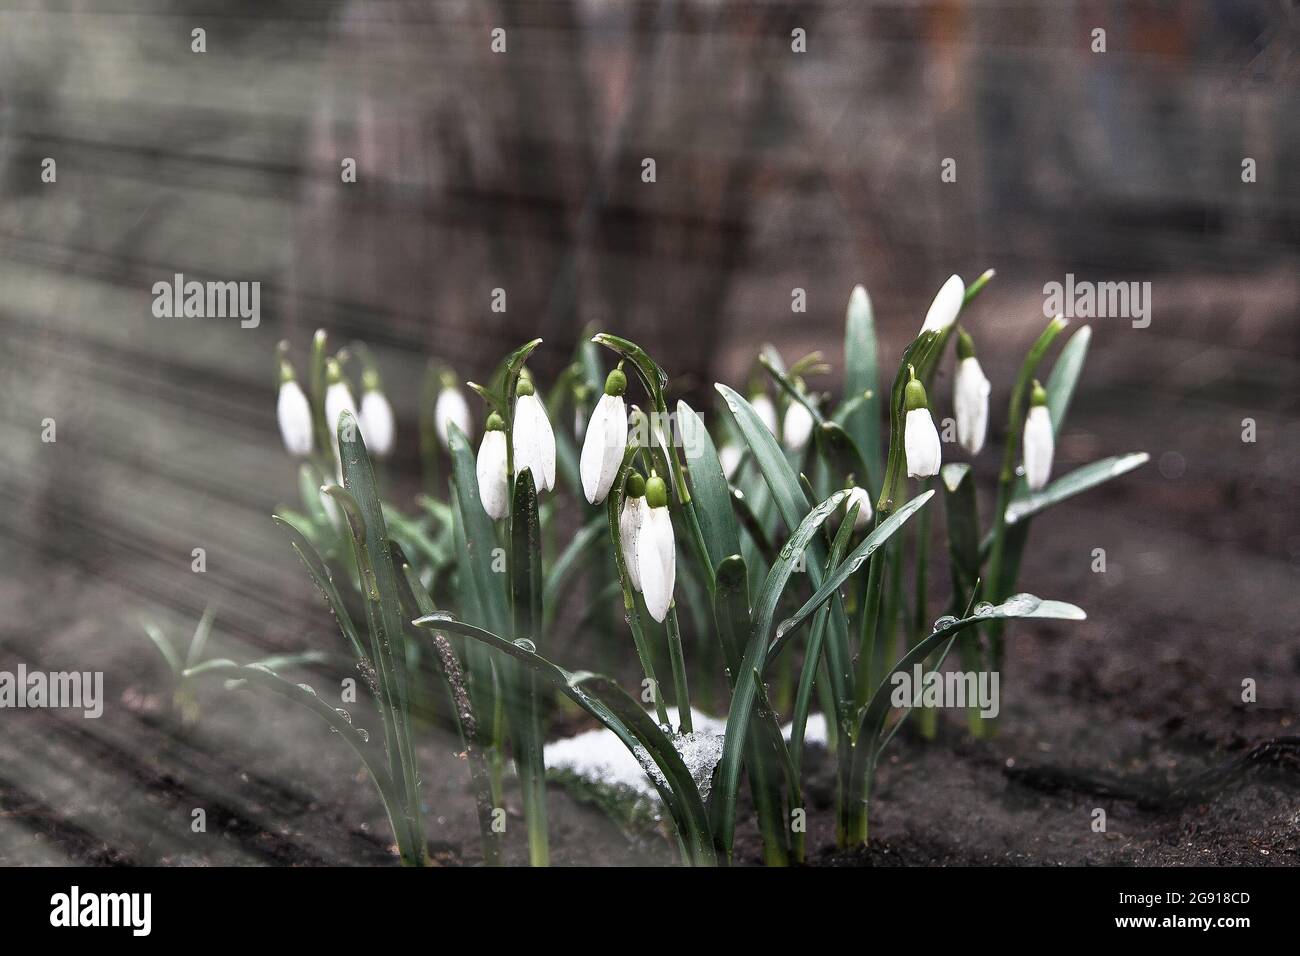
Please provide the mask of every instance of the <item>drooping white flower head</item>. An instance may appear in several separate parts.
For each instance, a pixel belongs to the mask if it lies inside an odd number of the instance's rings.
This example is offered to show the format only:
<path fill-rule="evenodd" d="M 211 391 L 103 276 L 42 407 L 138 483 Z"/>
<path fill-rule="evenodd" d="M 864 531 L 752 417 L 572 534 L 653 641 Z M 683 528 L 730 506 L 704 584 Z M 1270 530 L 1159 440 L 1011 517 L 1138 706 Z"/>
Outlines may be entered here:
<path fill-rule="evenodd" d="M 741 448 L 729 443 L 722 446 L 718 451 L 719 460 L 725 477 L 729 482 L 734 476 L 743 456 Z"/>
<path fill-rule="evenodd" d="M 494 411 L 488 418 L 476 461 L 476 470 L 480 499 L 485 512 L 494 520 L 500 520 L 509 513 L 509 495 L 507 479 L 507 445 L 503 419 Z"/>
<path fill-rule="evenodd" d="M 959 362 L 954 380 L 953 400 L 959 443 L 972 455 L 978 454 L 984 445 L 987 432 L 991 384 L 984 374 L 974 352 L 973 342 L 963 328 L 959 329 L 958 350 Z"/>
<path fill-rule="evenodd" d="M 517 474 L 526 469 L 531 470 L 538 492 L 551 490 L 555 487 L 556 465 L 556 450 L 554 434 L 544 406 L 536 395 L 531 381 L 522 377 L 517 384 L 512 434 L 514 454 L 514 469 Z"/>
<path fill-rule="evenodd" d="M 594 409 L 584 439 L 580 460 L 580 472 L 585 496 L 591 504 L 598 504 L 606 498 L 621 465 L 628 439 L 628 419 L 626 405 L 623 397 L 627 383 L 625 374 L 617 368 L 607 376 L 604 393 Z"/>
<path fill-rule="evenodd" d="M 672 603 L 675 583 L 675 542 L 667 498 L 667 488 L 662 478 L 653 475 L 646 483 L 646 502 L 649 508 L 637 538 L 637 558 L 641 589 L 649 613 L 658 623 L 664 620 Z"/>
<path fill-rule="evenodd" d="M 647 518 L 649 509 L 645 497 L 645 479 L 636 471 L 630 469 L 625 486 L 625 496 L 619 515 L 619 537 L 624 564 L 634 590 L 641 591 L 641 582 L 637 549 L 639 536 Z"/>
<path fill-rule="evenodd" d="M 435 402 L 434 417 L 436 435 L 445 448 L 449 447 L 449 425 L 454 423 L 468 439 L 473 437 L 473 421 L 468 405 L 454 377 L 449 372 L 442 377 L 442 386 Z"/>
<path fill-rule="evenodd" d="M 801 451 L 807 444 L 811 436 L 815 423 L 812 413 L 800 402 L 791 400 L 785 414 L 782 426 L 782 436 L 785 444 L 791 451 Z"/>
<path fill-rule="evenodd" d="M 930 413 L 925 389 L 921 382 L 914 377 L 914 370 L 909 366 L 910 379 L 905 388 L 905 402 L 904 445 L 908 476 L 920 478 L 930 477 L 938 473 L 941 462 L 941 447 L 939 437 Z"/>
<path fill-rule="evenodd" d="M 310 404 L 302 389 L 295 379 L 292 366 L 282 358 L 280 365 L 280 385 L 277 401 L 277 418 L 280 432 L 286 450 L 295 457 L 307 457 L 313 449 L 313 425 Z"/>
<path fill-rule="evenodd" d="M 870 495 L 864 488 L 855 485 L 850 490 L 844 501 L 845 515 L 856 504 L 860 507 L 854 522 L 854 530 L 861 531 L 866 527 L 873 517 L 873 510 Z"/>
<path fill-rule="evenodd" d="M 327 429 L 330 435 L 340 483 L 342 482 L 341 456 L 338 439 L 338 431 L 339 419 L 345 411 L 358 418 L 358 412 L 350 389 L 337 359 L 329 358 L 326 368 L 326 379 L 327 385 L 324 405 Z"/>
<path fill-rule="evenodd" d="M 1036 379 L 1031 394 L 1030 408 L 1025 421 L 1023 440 L 1023 466 L 1025 478 L 1030 490 L 1037 491 L 1046 485 L 1050 476 L 1054 453 L 1054 441 L 1053 428 L 1048 408 L 1046 391 Z"/>
<path fill-rule="evenodd" d="M 953 274 L 944 284 L 933 299 L 920 332 L 923 333 L 934 330 L 942 331 L 954 323 L 962 306 L 965 294 L 965 286 L 960 276 Z"/>
<path fill-rule="evenodd" d="M 774 436 L 778 434 L 778 425 L 775 407 L 770 398 L 764 392 L 757 392 L 750 400 L 750 404 L 761 421 Z"/>
<path fill-rule="evenodd" d="M 392 408 L 382 391 L 378 374 L 372 370 L 367 370 L 363 376 L 363 391 L 358 422 L 369 452 L 379 458 L 387 458 L 391 453 L 394 445 L 395 427 L 395 420 Z"/>

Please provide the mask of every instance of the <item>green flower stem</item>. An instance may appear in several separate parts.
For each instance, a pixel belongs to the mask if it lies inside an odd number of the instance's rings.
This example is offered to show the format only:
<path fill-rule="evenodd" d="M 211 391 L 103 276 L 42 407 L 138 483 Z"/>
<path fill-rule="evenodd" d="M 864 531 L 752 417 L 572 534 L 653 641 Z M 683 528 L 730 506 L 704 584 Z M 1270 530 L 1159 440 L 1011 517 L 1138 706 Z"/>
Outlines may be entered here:
<path fill-rule="evenodd" d="M 679 712 L 679 728 L 681 733 L 693 733 L 693 727 L 688 683 L 675 600 L 669 606 L 666 623 L 669 651 L 673 674 L 675 699 Z"/>
<path fill-rule="evenodd" d="M 994 519 L 993 541 L 985 592 L 987 599 L 995 603 L 1008 597 L 1003 592 L 1006 582 L 1002 580 L 1006 549 L 1007 526 L 1005 514 L 1011 499 L 1016 477 L 1015 471 L 1020 452 L 1020 440 L 1026 414 L 1029 391 L 1038 366 L 1055 339 L 1066 326 L 1068 321 L 1058 316 L 1049 322 L 1028 353 L 1020 369 L 1010 398 L 1007 437 L 998 483 Z M 989 638 L 992 669 L 1000 670 L 1003 659 L 1002 635 L 1004 627 L 1001 620 L 989 621 L 986 632 Z"/>
<path fill-rule="evenodd" d="M 607 509 L 610 533 L 619 582 L 623 597 L 624 615 L 632 634 L 634 643 L 645 677 L 652 689 L 658 722 L 662 726 L 668 726 L 670 722 L 655 674 L 651 650 L 644 633 L 638 605 L 633 591 L 623 555 L 619 530 L 619 509 L 624 497 L 624 490 L 629 467 L 638 450 L 633 446 L 629 445 L 622 465 L 607 499 Z"/>

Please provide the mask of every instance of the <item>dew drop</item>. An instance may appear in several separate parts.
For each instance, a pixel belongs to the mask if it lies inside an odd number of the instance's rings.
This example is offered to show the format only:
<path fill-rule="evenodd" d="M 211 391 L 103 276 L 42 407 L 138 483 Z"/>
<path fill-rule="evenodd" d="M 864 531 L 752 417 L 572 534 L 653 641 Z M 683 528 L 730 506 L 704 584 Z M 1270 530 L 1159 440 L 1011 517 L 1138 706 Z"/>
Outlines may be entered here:
<path fill-rule="evenodd" d="M 351 716 L 348 711 L 342 708 L 335 708 L 337 714 L 346 722 L 350 724 L 351 722 Z"/>
<path fill-rule="evenodd" d="M 370 735 L 368 731 L 362 728 L 358 728 L 356 732 L 363 742 L 368 743 L 370 739 Z"/>
<path fill-rule="evenodd" d="M 514 641 L 514 645 L 519 648 L 530 653 L 536 653 L 536 646 L 531 640 L 522 638 Z"/>
<path fill-rule="evenodd" d="M 995 607 L 990 602 L 980 602 L 974 606 L 974 614 L 978 617 L 986 617 L 991 614 Z"/>
<path fill-rule="evenodd" d="M 937 619 L 933 625 L 933 630 L 937 631 L 950 626 L 956 623 L 958 619 L 951 615 L 944 615 Z"/>
<path fill-rule="evenodd" d="M 311 685 L 304 683 L 300 683 L 297 685 L 300 690 L 317 697 L 317 693 Z"/>

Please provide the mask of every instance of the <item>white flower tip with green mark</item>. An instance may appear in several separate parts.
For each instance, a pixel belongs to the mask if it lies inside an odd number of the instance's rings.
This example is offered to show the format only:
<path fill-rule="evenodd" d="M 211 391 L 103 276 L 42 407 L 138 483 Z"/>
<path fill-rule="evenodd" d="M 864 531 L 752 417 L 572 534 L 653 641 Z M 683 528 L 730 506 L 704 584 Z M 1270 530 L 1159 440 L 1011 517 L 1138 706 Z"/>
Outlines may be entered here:
<path fill-rule="evenodd" d="M 954 380 L 953 402 L 959 442 L 972 456 L 978 454 L 984 445 L 987 432 L 991 384 L 982 371 L 979 361 L 973 354 L 960 360 Z"/>
<path fill-rule="evenodd" d="M 530 469 L 538 492 L 551 490 L 555 487 L 556 465 L 556 450 L 554 434 L 544 407 L 536 393 L 518 394 L 515 406 L 512 432 L 514 451 L 514 463 L 516 474 L 526 469 Z"/>
<path fill-rule="evenodd" d="M 472 438 L 472 417 L 466 401 L 460 389 L 453 384 L 441 389 L 436 400 L 434 414 L 436 435 L 446 449 L 449 442 L 449 425 L 454 423 L 468 438 Z"/>
<path fill-rule="evenodd" d="M 626 405 L 622 394 L 602 394 L 593 412 L 585 434 L 580 460 L 580 472 L 584 493 L 590 504 L 598 504 L 605 500 L 621 465 L 628 439 L 628 419 Z"/>
<path fill-rule="evenodd" d="M 327 388 L 325 398 L 325 411 L 326 423 L 338 468 L 339 482 L 342 483 L 341 455 L 338 440 L 338 427 L 341 416 L 347 411 L 354 419 L 359 416 L 350 388 L 345 380 L 332 372 L 338 365 L 331 360 L 331 381 Z"/>
<path fill-rule="evenodd" d="M 362 435 L 366 442 L 368 450 L 378 458 L 387 458 L 393 450 L 395 431 L 395 421 L 393 409 L 381 390 L 371 389 L 363 393 L 358 420 Z"/>
<path fill-rule="evenodd" d="M 965 293 L 965 285 L 960 276 L 953 274 L 942 286 L 932 301 L 920 332 L 943 331 L 954 323 L 962 306 Z"/>
<path fill-rule="evenodd" d="M 490 423 L 488 429 L 484 433 L 477 456 L 476 473 L 481 503 L 488 516 L 494 520 L 500 520 L 509 513 L 509 495 L 507 481 L 507 448 L 505 431 L 500 427 L 493 428 Z"/>
<path fill-rule="evenodd" d="M 807 444 L 811 436 L 815 422 L 813 416 L 802 403 L 792 400 L 784 416 L 782 432 L 783 441 L 790 450 L 801 451 Z"/>
<path fill-rule="evenodd" d="M 313 431 L 311 409 L 307 398 L 296 380 L 290 378 L 281 382 L 277 400 L 277 418 L 282 439 L 286 449 L 292 456 L 303 457 L 310 455 L 313 447 Z"/>

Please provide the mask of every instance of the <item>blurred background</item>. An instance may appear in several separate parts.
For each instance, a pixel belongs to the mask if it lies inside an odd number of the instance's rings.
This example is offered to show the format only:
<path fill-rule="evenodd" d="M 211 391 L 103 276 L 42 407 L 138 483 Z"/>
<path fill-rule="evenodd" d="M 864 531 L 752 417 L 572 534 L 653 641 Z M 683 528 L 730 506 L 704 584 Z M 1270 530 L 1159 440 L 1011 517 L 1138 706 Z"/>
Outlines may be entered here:
<path fill-rule="evenodd" d="M 1243 674 L 1259 677 L 1267 705 L 1292 715 L 1300 701 L 1295 576 L 1300 557 L 1296 467 L 1300 436 L 1300 130 L 1295 0 L 1116 2 L 597 0 L 320 0 L 174 3 L 152 0 L 0 0 L 0 668 L 105 669 L 110 711 L 100 722 L 56 712 L 6 712 L 0 741 L 0 862 L 186 862 L 185 802 L 147 796 L 158 783 L 217 795 L 250 822 L 226 861 L 277 860 L 267 796 L 249 792 L 239 723 L 195 749 L 148 730 L 168 679 L 138 627 L 144 612 L 187 632 L 208 603 L 220 605 L 217 648 L 233 657 L 332 641 L 329 620 L 269 513 L 295 496 L 295 472 L 275 432 L 273 347 L 288 338 L 301 368 L 314 329 L 369 342 L 400 420 L 394 487 L 414 490 L 419 383 L 429 356 L 480 379 L 518 342 L 543 336 L 532 370 L 544 382 L 567 363 L 585 328 L 594 325 L 640 341 L 672 375 L 675 389 L 708 403 L 713 380 L 742 385 L 765 341 L 791 359 L 820 348 L 836 370 L 810 384 L 837 393 L 848 291 L 862 282 L 875 302 L 887 374 L 946 276 L 999 272 L 969 318 L 993 391 L 996 446 L 1011 376 L 1043 322 L 1043 284 L 1077 280 L 1151 282 L 1151 327 L 1095 319 L 1092 353 L 1059 453 L 1058 472 L 1112 452 L 1149 450 L 1153 463 L 1112 490 L 1052 513 L 1023 580 L 1097 609 L 1074 650 L 1027 644 L 1039 692 L 1083 682 L 1118 722 L 1213 719 L 1232 710 Z M 260 281 L 262 321 L 154 318 L 151 286 L 172 278 Z M 321 834 L 306 859 L 336 862 L 355 850 Z M 1144 731 L 1127 723 L 1102 750 L 1114 759 Z M 309 758 L 268 743 L 262 770 Z M 1107 575 L 1087 574 L 1092 547 L 1110 551 Z M 191 573 L 192 548 L 206 549 L 207 573 Z M 57 422 L 57 442 L 41 442 L 42 420 Z M 1245 417 L 1257 422 L 1257 442 L 1240 440 Z M 793 289 L 806 292 L 807 312 L 791 312 Z M 57 181 L 42 181 L 44 159 L 56 160 Z M 1217 726 L 1217 744 L 1245 729 Z"/>

